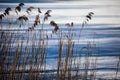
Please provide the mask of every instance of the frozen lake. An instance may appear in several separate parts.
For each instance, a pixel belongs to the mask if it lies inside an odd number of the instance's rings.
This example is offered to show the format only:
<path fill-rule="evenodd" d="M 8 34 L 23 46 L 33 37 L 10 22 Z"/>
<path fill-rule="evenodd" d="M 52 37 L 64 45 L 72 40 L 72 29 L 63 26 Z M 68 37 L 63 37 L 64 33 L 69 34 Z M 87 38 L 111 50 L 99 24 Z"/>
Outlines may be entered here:
<path fill-rule="evenodd" d="M 87 46 L 88 42 L 91 42 L 91 44 L 96 44 L 97 51 L 93 55 L 91 52 L 90 56 L 91 55 L 98 58 L 97 68 L 98 77 L 102 77 L 107 79 L 112 79 L 115 77 L 117 62 L 118 64 L 120 53 L 120 4 L 120 0 L 103 0 L 105 1 L 99 0 L 83 0 L 79 1 L 68 1 L 70 2 L 63 1 L 59 1 L 56 3 L 25 3 L 25 5 L 22 9 L 21 14 L 20 12 L 18 16 L 14 11 L 15 7 L 18 3 L 0 3 L 0 14 L 2 14 L 6 7 L 11 7 L 13 11 L 10 12 L 10 16 L 4 18 L 2 22 L 1 23 L 1 27 L 0 32 L 8 33 L 12 33 L 13 32 L 21 36 L 27 37 L 23 40 L 23 47 L 25 47 L 24 45 L 26 45 L 27 39 L 30 38 L 29 44 L 28 45 L 30 50 L 28 51 L 31 53 L 32 40 L 31 37 L 36 31 L 36 37 L 38 37 L 39 38 L 37 34 L 39 29 L 41 29 L 41 24 L 38 25 L 34 30 L 30 32 L 26 32 L 26 28 L 27 30 L 29 28 L 27 27 L 32 25 L 36 15 L 37 15 L 37 10 L 36 10 L 38 7 L 41 8 L 42 13 L 40 14 L 40 18 L 42 19 L 44 14 L 48 9 L 52 10 L 51 15 L 53 17 L 51 17 L 45 22 L 44 27 L 45 32 L 47 33 L 49 38 L 48 42 L 47 51 L 47 57 L 46 61 L 47 65 L 46 64 L 47 69 L 56 69 L 57 67 L 56 62 L 58 55 L 58 38 L 55 34 L 52 34 L 52 32 L 53 28 L 49 24 L 51 20 L 54 20 L 59 26 L 60 30 L 65 31 L 69 30 L 67 29 L 66 25 L 64 24 L 73 22 L 74 24 L 72 30 L 75 34 L 77 36 L 74 36 L 72 40 L 74 41 L 75 45 L 75 47 L 79 47 L 80 48 L 86 46 Z M 79 39 L 77 34 L 81 31 L 80 30 L 82 23 L 85 19 L 85 16 L 90 12 L 94 12 L 95 14 L 93 17 L 83 29 L 80 37 Z M 23 24 L 21 28 L 19 28 L 19 22 L 15 22 L 17 17 L 22 15 L 25 15 L 29 17 L 29 21 Z M 17 45 L 17 41 L 16 43 L 12 44 L 12 48 L 10 45 L 10 54 L 7 55 L 14 55 L 15 50 L 14 49 Z M 30 7 L 28 6 L 33 6 L 35 7 L 29 16 L 26 12 L 25 14 L 26 7 Z M 24 38 L 20 37 L 18 43 Z M 9 25 L 8 20 L 12 23 L 9 27 L 8 25 Z M 118 77 L 120 80 L 120 72 L 119 70 Z M 84 57 L 84 51 L 82 54 L 82 60 Z M 36 46 L 37 44 L 37 39 L 35 42 Z M 2 37 L 1 39 L 1 45 L 2 43 Z M 23 54 L 22 53 L 21 58 L 22 60 L 22 55 L 25 55 Z M 21 51 L 24 52 L 24 49 Z M 30 36 L 28 37 L 28 35 L 32 35 Z M 52 35 L 52 37 L 51 38 L 51 33 Z M 76 54 L 73 55 L 77 56 Z M 77 41 L 79 40 L 80 42 Z M 30 53 L 29 56 L 31 55 Z M 63 58 L 65 57 L 64 55 Z"/>

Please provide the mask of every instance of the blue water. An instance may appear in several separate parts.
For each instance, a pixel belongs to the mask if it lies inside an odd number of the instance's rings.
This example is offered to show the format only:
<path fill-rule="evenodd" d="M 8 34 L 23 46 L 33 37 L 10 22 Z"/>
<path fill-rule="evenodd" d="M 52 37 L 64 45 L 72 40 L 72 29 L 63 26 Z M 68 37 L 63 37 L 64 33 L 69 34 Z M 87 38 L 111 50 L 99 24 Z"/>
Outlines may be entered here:
<path fill-rule="evenodd" d="M 44 27 L 44 31 L 47 31 L 49 35 L 48 34 L 49 39 L 47 49 L 46 47 L 47 55 L 47 64 L 53 68 L 57 67 L 56 66 L 56 60 L 58 57 L 58 36 L 57 38 L 56 34 L 53 34 L 52 33 L 53 27 L 50 26 L 49 23 L 51 20 L 55 20 L 58 24 L 60 29 L 61 30 L 65 32 L 69 29 L 64 25 L 67 23 L 74 22 L 74 26 L 72 29 L 73 34 L 74 32 L 74 36 L 72 40 L 75 42 L 74 49 L 78 48 L 79 52 L 82 47 L 86 47 L 89 41 L 91 43 L 91 47 L 90 54 L 88 55 L 98 57 L 98 62 L 100 62 L 105 59 L 105 60 L 109 60 L 103 64 L 99 63 L 97 68 L 101 70 L 106 70 L 104 69 L 111 70 L 111 69 L 115 70 L 116 65 L 118 56 L 120 56 L 120 11 L 119 7 L 120 7 L 119 3 L 120 1 L 118 0 L 112 1 L 114 0 L 109 0 L 101 1 L 97 0 L 91 1 L 92 0 L 87 0 L 85 1 L 80 1 L 76 2 L 74 1 L 70 1 L 68 5 L 67 2 L 51 3 L 26 3 L 24 7 L 23 6 L 22 11 L 19 15 L 20 16 L 24 14 L 26 15 L 29 17 L 29 21 L 23 24 L 21 29 L 18 25 L 19 24 L 16 20 L 17 16 L 18 16 L 14 11 L 15 6 L 19 3 L 10 4 L 12 3 L 0 3 L 0 14 L 3 13 L 5 8 L 10 7 L 14 10 L 9 14 L 11 15 L 9 16 L 4 18 L 2 22 L 2 29 L 0 29 L 0 32 L 3 33 L 16 33 L 17 35 L 18 36 L 14 36 L 9 47 L 9 52 L 8 56 L 12 56 L 7 58 L 11 63 L 13 62 L 9 60 L 15 55 L 15 49 L 17 45 L 17 43 L 16 42 L 13 46 L 14 39 L 19 36 L 19 41 L 20 43 L 21 41 L 20 40 L 23 40 L 23 47 L 20 59 L 23 60 L 25 51 L 26 43 L 28 38 L 30 39 L 29 46 L 29 54 L 28 63 L 31 58 L 32 50 L 32 46 L 31 41 L 32 43 L 32 37 L 35 31 L 37 38 L 35 42 L 36 44 L 36 49 L 38 48 L 37 46 L 39 35 L 37 34 L 39 29 L 41 29 L 41 25 L 40 23 L 36 29 L 35 27 L 35 30 L 31 32 L 26 32 L 27 28 L 32 25 L 36 14 L 36 10 L 39 6 L 40 7 L 42 12 L 41 17 L 42 20 L 44 14 L 46 10 L 51 9 L 52 11 L 51 15 L 53 15 L 45 23 Z M 79 35 L 82 23 L 85 19 L 85 17 L 89 11 L 90 13 L 91 11 L 95 13 L 92 20 L 83 28 L 80 38 L 78 37 Z M 28 6 L 35 6 L 35 9 L 32 11 L 30 15 L 28 15 L 25 12 L 25 11 Z M 63 52 L 63 59 L 65 56 L 66 52 L 64 52 L 66 50 L 66 46 L 64 44 Z M 8 25 L 7 20 L 8 18 L 12 23 L 9 29 Z M 82 58 L 83 57 L 85 56 L 85 52 L 84 50 L 81 54 Z M 78 55 L 75 50 L 74 53 L 74 57 L 78 57 Z M 95 47 L 94 44 L 96 45 L 96 49 L 95 53 L 93 52 Z M 1 38 L 2 43 L 4 43 L 4 39 Z M 78 39 L 80 39 L 80 42 L 81 43 L 78 43 Z M 24 39 L 24 41 L 22 37 L 22 36 L 26 37 Z M 107 65 L 111 65 L 109 67 L 109 69 Z M 0 53 L 0 55 L 4 55 L 1 53 Z M 95 37 L 94 34 L 94 33 L 96 33 Z M 2 51 L 0 48 L 1 52 L 3 52 Z M 51 33 L 52 34 L 52 38 L 51 35 Z M 113 61 L 110 60 L 113 59 Z M 27 36 L 30 35 L 32 36 Z"/>

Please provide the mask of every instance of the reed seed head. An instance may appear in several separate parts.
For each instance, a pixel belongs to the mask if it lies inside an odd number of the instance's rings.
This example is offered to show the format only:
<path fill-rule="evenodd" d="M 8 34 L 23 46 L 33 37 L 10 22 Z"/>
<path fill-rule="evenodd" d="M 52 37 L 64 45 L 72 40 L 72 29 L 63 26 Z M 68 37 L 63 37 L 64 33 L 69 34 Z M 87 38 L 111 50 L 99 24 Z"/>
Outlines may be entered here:
<path fill-rule="evenodd" d="M 18 6 L 22 7 L 26 4 L 23 3 L 19 3 Z"/>
<path fill-rule="evenodd" d="M 92 19 L 92 16 L 95 14 L 93 12 L 89 12 L 87 16 L 86 14 L 86 20 L 88 21 Z"/>
<path fill-rule="evenodd" d="M 29 14 L 32 10 L 33 9 L 35 8 L 32 6 L 31 6 L 27 8 L 26 12 Z"/>
<path fill-rule="evenodd" d="M 43 15 L 45 15 L 43 21 L 44 19 L 44 22 L 49 19 L 47 18 L 52 16 L 50 14 L 50 12 L 53 10 L 47 10 L 47 12 Z"/>
<path fill-rule="evenodd" d="M 18 6 L 15 8 L 15 11 L 18 14 L 18 12 L 21 12 L 21 7 L 20 6 Z M 17 12 L 17 11 L 19 11 Z"/>
<path fill-rule="evenodd" d="M 42 13 L 39 7 L 38 9 L 38 13 Z"/>
<path fill-rule="evenodd" d="M 24 14 L 23 16 L 21 16 L 16 20 L 23 21 L 27 21 L 28 20 L 28 16 L 27 18 Z"/>
<path fill-rule="evenodd" d="M 13 10 L 9 7 L 7 9 L 6 7 L 5 14 L 9 15 L 9 12 Z"/>
<path fill-rule="evenodd" d="M 53 33 L 54 31 L 55 33 L 59 30 L 59 26 L 54 22 L 56 21 L 52 21 L 51 20 L 50 25 L 54 27 Z"/>
<path fill-rule="evenodd" d="M 69 27 L 73 27 L 73 22 L 69 23 L 66 23 L 65 26 Z"/>
<path fill-rule="evenodd" d="M 46 15 L 50 15 L 50 12 L 52 12 L 52 10 L 46 10 L 48 11 L 44 14 Z"/>
<path fill-rule="evenodd" d="M 0 20 L 2 20 L 4 16 L 4 14 L 0 14 Z"/>

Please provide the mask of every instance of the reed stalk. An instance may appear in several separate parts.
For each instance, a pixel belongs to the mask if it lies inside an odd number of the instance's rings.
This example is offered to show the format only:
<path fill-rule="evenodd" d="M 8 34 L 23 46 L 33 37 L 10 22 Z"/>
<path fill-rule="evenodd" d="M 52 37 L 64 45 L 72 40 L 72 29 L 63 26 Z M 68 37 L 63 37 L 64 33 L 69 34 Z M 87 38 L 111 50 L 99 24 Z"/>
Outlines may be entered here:
<path fill-rule="evenodd" d="M 119 72 L 120 62 L 120 56 L 117 58 L 119 59 L 117 63 L 116 73 L 115 76 L 115 80 L 117 80 L 118 72 Z"/>
<path fill-rule="evenodd" d="M 62 53 L 63 49 L 62 51 L 63 47 L 63 42 L 60 38 L 59 43 L 59 51 L 58 62 L 57 75 L 57 80 L 60 80 L 60 69 L 62 62 L 61 64 L 62 60 Z"/>

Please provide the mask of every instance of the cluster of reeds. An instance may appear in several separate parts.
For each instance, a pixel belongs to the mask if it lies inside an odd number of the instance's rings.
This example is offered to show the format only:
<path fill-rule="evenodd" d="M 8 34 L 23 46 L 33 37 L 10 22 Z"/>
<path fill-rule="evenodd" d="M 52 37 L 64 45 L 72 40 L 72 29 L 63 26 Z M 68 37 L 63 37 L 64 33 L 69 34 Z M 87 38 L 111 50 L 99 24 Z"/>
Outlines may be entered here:
<path fill-rule="evenodd" d="M 2 22 L 3 18 L 6 18 L 4 17 L 10 14 L 11 13 L 9 12 L 13 10 L 9 7 L 7 7 L 1 15 L 0 13 L 0 18 L 1 30 L 2 28 Z"/>
<path fill-rule="evenodd" d="M 58 50 L 56 54 L 58 55 L 57 60 L 57 66 L 56 70 L 50 71 L 50 73 L 46 73 L 50 70 L 47 70 L 46 67 L 47 61 L 48 47 L 49 38 L 48 40 L 49 33 L 48 35 L 47 30 L 45 34 L 44 27 L 45 22 L 51 16 L 50 14 L 51 10 L 47 10 L 44 14 L 44 15 L 41 27 L 39 24 L 41 23 L 40 18 L 41 11 L 40 8 L 36 8 L 38 9 L 38 15 L 36 15 L 34 22 L 31 26 L 32 27 L 26 26 L 28 27 L 28 31 L 22 34 L 19 32 L 16 33 L 14 32 L 0 31 L 0 66 L 0 80 L 19 80 L 17 79 L 25 80 L 23 79 L 32 80 L 55 80 L 53 79 L 60 80 L 87 80 L 87 79 L 91 80 L 95 80 L 96 78 L 97 57 L 94 57 L 90 55 L 93 54 L 97 54 L 97 46 L 94 40 L 96 34 L 94 34 L 93 42 L 88 41 L 86 46 L 81 47 L 80 43 L 78 48 L 77 46 L 76 48 L 76 43 L 73 39 L 75 34 L 72 30 L 73 27 L 74 29 L 74 24 L 73 22 L 69 23 L 67 23 L 63 26 L 67 26 L 67 31 L 61 30 L 59 24 L 57 24 L 54 20 L 50 21 L 50 25 L 54 27 L 52 35 L 57 35 L 58 37 Z M 85 16 L 85 19 L 81 25 L 79 29 L 80 31 L 79 35 L 83 34 L 81 33 L 86 24 L 91 20 L 94 14 L 95 13 L 91 12 Z M 29 20 L 29 18 L 25 15 L 21 16 L 20 16 L 16 19 L 21 22 L 20 27 L 22 27 L 23 22 L 25 22 Z M 14 9 L 18 16 L 18 12 L 21 12 L 21 9 L 24 5 L 24 3 L 21 3 Z M 6 14 L 9 15 L 9 11 L 11 11 L 11 8 L 6 8 L 5 13 L 0 15 L 0 20 L 2 20 L 2 19 Z M 31 6 L 26 9 L 26 11 L 30 17 L 30 13 L 34 7 Z M 34 30 L 37 26 L 41 28 L 41 29 L 36 30 L 36 33 Z M 116 76 L 117 78 L 118 71 L 117 69 Z M 77 36 L 79 38 L 78 42 L 79 41 L 81 37 Z M 119 63 L 117 65 L 119 68 Z M 84 53 L 84 58 L 83 56 Z"/>
<path fill-rule="evenodd" d="M 92 48 L 91 48 L 91 42 L 89 42 L 88 41 L 87 46 L 83 47 L 79 50 L 79 47 L 73 47 L 75 46 L 75 42 L 73 41 L 74 33 L 72 30 L 73 27 L 74 29 L 74 24 L 73 22 L 69 23 L 67 23 L 64 25 L 68 27 L 68 31 L 64 32 L 66 31 L 61 31 L 57 23 L 54 22 L 56 21 L 51 21 L 50 24 L 51 25 L 54 27 L 53 33 L 56 33 L 58 35 L 59 45 L 58 61 L 57 76 L 56 80 L 78 80 L 80 79 L 85 80 L 89 79 L 91 80 L 95 80 L 95 73 L 97 72 L 95 72 L 97 61 L 97 57 L 95 58 L 91 56 L 90 57 L 91 52 L 90 52 L 93 47 L 94 48 L 92 54 L 93 52 L 93 54 L 97 53 L 96 50 L 96 46 L 94 40 L 93 43 L 94 44 Z M 86 20 L 84 21 L 87 21 L 86 24 L 90 19 L 91 21 L 92 15 L 95 13 L 91 12 L 90 13 L 89 12 L 87 16 L 86 14 Z M 85 53 L 84 52 L 85 56 L 84 61 L 82 64 L 81 57 L 83 56 L 81 56 L 84 51 Z M 85 27 L 85 23 L 83 23 L 81 28 L 80 29 L 81 32 L 84 27 Z M 76 60 L 76 56 L 73 54 L 77 54 L 78 58 Z M 79 71 L 83 69 L 84 69 L 84 71 Z M 65 56 L 65 58 L 61 57 L 64 56 Z M 65 48 L 65 50 L 62 49 Z M 91 70 L 91 71 L 89 70 L 90 68 Z M 88 17 L 89 15 L 89 19 Z M 80 34 L 81 36 L 81 33 Z M 82 66 L 84 67 L 81 67 Z"/>

